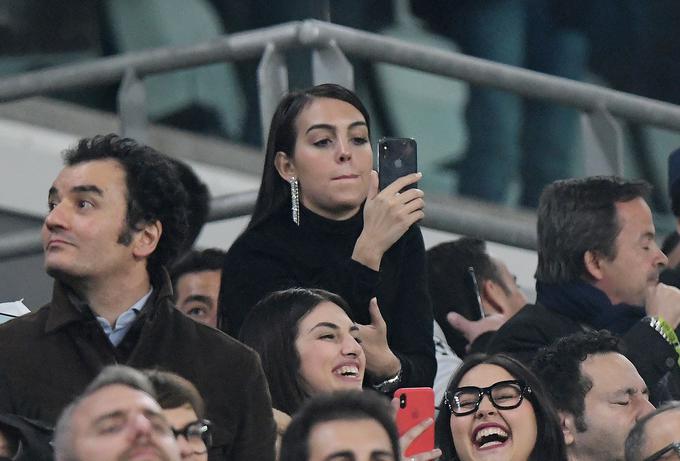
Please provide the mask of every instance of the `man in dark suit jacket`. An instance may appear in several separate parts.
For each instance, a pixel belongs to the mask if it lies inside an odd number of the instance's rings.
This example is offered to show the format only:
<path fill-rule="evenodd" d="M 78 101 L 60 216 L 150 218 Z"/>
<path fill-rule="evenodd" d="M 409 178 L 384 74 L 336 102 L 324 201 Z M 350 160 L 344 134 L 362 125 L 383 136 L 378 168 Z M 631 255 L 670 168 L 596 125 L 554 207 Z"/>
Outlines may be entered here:
<path fill-rule="evenodd" d="M 559 338 L 586 329 L 607 329 L 623 339 L 627 356 L 650 388 L 657 384 L 670 370 L 678 370 L 678 351 L 680 347 L 674 330 L 680 325 L 680 290 L 658 283 L 658 273 L 668 261 L 655 242 L 655 230 L 650 209 L 645 200 L 650 188 L 647 183 L 612 177 L 589 177 L 591 178 L 556 181 L 546 188 L 541 197 L 538 213 L 538 266 L 536 274 L 537 304 L 527 306 L 500 328 L 488 346 L 488 352 L 508 352 L 529 364 L 540 347 L 549 345 Z"/>
<path fill-rule="evenodd" d="M 107 135 L 81 140 L 75 148 L 66 151 L 64 167 L 49 189 L 47 200 L 49 210 L 42 229 L 46 271 L 55 279 L 52 301 L 37 311 L 3 324 L 0 330 L 0 413 L 12 413 L 53 424 L 61 411 L 107 365 L 124 364 L 137 368 L 162 368 L 179 374 L 195 384 L 206 401 L 207 415 L 214 425 L 214 442 L 209 459 L 274 459 L 275 426 L 265 376 L 256 353 L 220 331 L 193 321 L 174 307 L 170 280 L 164 266 L 174 258 L 186 235 L 186 194 L 173 167 L 165 156 L 130 139 Z"/>

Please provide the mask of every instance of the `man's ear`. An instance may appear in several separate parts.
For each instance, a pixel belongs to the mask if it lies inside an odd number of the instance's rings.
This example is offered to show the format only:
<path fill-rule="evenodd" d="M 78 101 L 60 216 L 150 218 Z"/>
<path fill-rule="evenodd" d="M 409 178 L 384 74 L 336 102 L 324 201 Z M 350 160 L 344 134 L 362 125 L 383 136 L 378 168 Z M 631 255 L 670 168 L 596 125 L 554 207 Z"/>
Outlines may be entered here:
<path fill-rule="evenodd" d="M 289 156 L 285 153 L 281 151 L 278 151 L 275 156 L 274 163 L 276 169 L 279 174 L 284 180 L 288 182 L 291 177 L 297 177 L 295 166 Z"/>
<path fill-rule="evenodd" d="M 601 280 L 604 276 L 601 265 L 602 259 L 601 255 L 597 251 L 589 250 L 584 253 L 584 265 L 589 276 L 596 281 Z"/>
<path fill-rule="evenodd" d="M 146 223 L 141 230 L 136 232 L 133 242 L 133 254 L 135 257 L 140 259 L 149 257 L 155 250 L 160 240 L 162 233 L 162 224 L 158 219 L 150 223 Z"/>
<path fill-rule="evenodd" d="M 560 427 L 562 431 L 565 443 L 567 447 L 574 444 L 576 431 L 575 420 L 574 416 L 570 413 L 562 411 L 558 411 L 558 415 L 560 423 Z"/>
<path fill-rule="evenodd" d="M 500 285 L 494 281 L 486 278 L 482 284 L 480 293 L 484 307 L 488 307 L 495 312 L 501 314 L 507 314 L 507 308 L 505 301 L 504 291 Z"/>

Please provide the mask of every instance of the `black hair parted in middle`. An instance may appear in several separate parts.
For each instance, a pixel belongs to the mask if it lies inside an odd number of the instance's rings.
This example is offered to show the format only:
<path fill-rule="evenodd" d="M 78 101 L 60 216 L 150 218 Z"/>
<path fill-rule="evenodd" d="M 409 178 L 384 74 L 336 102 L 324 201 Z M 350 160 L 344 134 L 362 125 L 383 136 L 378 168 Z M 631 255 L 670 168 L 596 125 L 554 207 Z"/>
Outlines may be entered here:
<path fill-rule="evenodd" d="M 301 91 L 287 94 L 279 103 L 271 121 L 267 143 L 261 183 L 256 203 L 248 228 L 252 228 L 262 223 L 275 212 L 285 206 L 289 206 L 291 195 L 289 184 L 281 178 L 275 166 L 275 160 L 277 152 L 282 152 L 292 158 L 295 150 L 297 133 L 295 124 L 300 113 L 314 100 L 320 98 L 327 98 L 340 100 L 352 105 L 363 115 L 370 134 L 370 121 L 368 111 L 354 92 L 339 85 L 326 83 Z"/>

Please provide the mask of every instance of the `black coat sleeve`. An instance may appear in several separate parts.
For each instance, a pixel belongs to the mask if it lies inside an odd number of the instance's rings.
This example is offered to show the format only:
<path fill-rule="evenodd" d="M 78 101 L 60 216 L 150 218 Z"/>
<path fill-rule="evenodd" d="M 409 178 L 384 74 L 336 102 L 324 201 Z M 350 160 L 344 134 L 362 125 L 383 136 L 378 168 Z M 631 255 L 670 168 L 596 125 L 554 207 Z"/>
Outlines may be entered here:
<path fill-rule="evenodd" d="M 638 372 L 645 382 L 650 388 L 658 383 L 662 377 L 674 368 L 677 368 L 677 361 L 678 357 L 673 347 L 657 332 L 646 321 L 639 321 L 631 329 L 622 336 L 625 349 L 624 354 L 637 368 Z"/>
<path fill-rule="evenodd" d="M 391 262 L 400 266 L 399 277 L 395 286 L 387 289 L 392 292 L 383 294 L 391 299 L 391 306 L 380 307 L 388 326 L 388 341 L 391 348 L 401 361 L 402 367 L 402 378 L 401 387 L 432 387 L 437 368 L 434 350 L 433 331 L 433 314 L 427 286 L 425 251 L 422 235 L 418 226 L 413 226 L 404 236 L 404 246 L 398 261 Z M 383 293 L 385 287 L 380 287 L 378 291 Z"/>
<path fill-rule="evenodd" d="M 253 460 L 274 461 L 275 457 L 274 451 L 276 435 L 276 426 L 273 415 L 271 402 L 265 376 L 259 358 L 255 356 L 255 360 L 248 362 L 254 365 L 251 369 L 240 370 L 244 375 L 249 377 L 249 381 L 242 391 L 243 398 L 239 400 L 241 406 L 239 426 L 240 430 L 228 459 L 237 460 Z"/>

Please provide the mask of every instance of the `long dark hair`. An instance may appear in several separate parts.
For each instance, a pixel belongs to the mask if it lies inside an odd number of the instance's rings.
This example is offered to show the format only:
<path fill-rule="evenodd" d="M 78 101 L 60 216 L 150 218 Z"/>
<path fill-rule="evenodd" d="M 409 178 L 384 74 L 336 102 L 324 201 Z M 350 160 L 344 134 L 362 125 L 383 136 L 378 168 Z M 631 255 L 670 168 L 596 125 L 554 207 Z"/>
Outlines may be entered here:
<path fill-rule="evenodd" d="M 331 302 L 337 305 L 351 316 L 349 306 L 340 296 L 321 289 L 292 288 L 272 293 L 261 300 L 248 313 L 240 330 L 239 340 L 259 353 L 264 371 L 267 378 L 273 407 L 292 416 L 309 396 L 305 390 L 300 377 L 300 359 L 295 343 L 298 333 L 298 322 L 322 302 Z"/>
<path fill-rule="evenodd" d="M 532 391 L 525 398 L 530 401 L 533 407 L 536 419 L 537 433 L 536 443 L 527 461 L 566 461 L 567 457 L 563 436 L 557 414 L 543 386 L 533 373 L 518 361 L 509 356 L 501 354 L 496 355 L 474 354 L 467 357 L 461 366 L 456 372 L 448 386 L 447 391 L 455 391 L 463 377 L 473 368 L 482 364 L 496 365 L 504 369 L 516 379 L 528 384 Z M 435 434 L 437 445 L 443 452 L 442 459 L 454 461 L 460 460 L 455 448 L 450 425 L 451 413 L 448 407 L 442 403 L 435 425 Z"/>
<path fill-rule="evenodd" d="M 295 127 L 295 123 L 301 111 L 305 108 L 316 98 L 327 98 L 340 100 L 348 103 L 355 107 L 364 117 L 367 127 L 370 127 L 369 113 L 355 93 L 337 84 L 321 84 L 302 91 L 289 93 L 280 102 L 272 118 L 266 147 L 265 160 L 258 196 L 252 216 L 247 229 L 253 228 L 265 221 L 271 215 L 282 207 L 289 206 L 290 198 L 290 186 L 285 180 L 281 178 L 275 166 L 275 159 L 277 152 L 281 151 L 287 154 L 290 159 L 294 156 L 295 145 L 297 134 Z"/>

